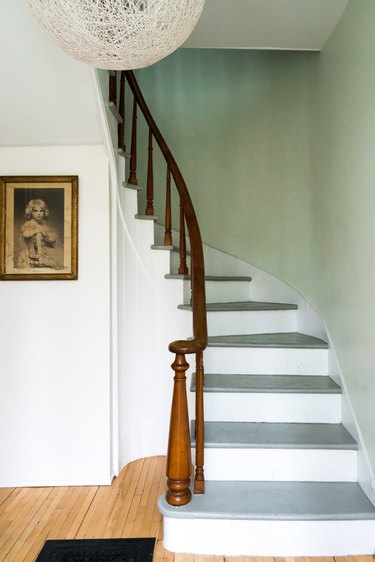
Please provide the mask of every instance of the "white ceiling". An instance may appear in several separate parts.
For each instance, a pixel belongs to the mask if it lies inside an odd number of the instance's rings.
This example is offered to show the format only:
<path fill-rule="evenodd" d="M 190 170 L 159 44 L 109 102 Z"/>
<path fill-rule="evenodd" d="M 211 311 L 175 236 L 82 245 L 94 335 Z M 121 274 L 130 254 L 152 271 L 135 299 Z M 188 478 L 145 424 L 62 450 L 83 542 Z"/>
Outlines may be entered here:
<path fill-rule="evenodd" d="M 299 50 L 321 50 L 329 36 L 337 24 L 350 0 L 206 0 L 202 15 L 195 29 L 184 46 L 196 48 L 278 49 Z"/>

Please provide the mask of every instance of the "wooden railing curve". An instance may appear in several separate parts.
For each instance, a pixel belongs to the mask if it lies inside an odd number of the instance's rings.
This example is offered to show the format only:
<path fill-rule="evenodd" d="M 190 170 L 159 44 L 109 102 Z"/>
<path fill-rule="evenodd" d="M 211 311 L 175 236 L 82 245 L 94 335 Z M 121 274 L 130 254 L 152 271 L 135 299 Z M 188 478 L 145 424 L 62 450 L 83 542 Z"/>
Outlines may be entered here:
<path fill-rule="evenodd" d="M 185 374 L 189 366 L 184 355 L 196 354 L 196 465 L 194 487 L 194 492 L 200 494 L 204 493 L 204 430 L 203 407 L 203 352 L 207 345 L 207 332 L 204 261 L 203 249 L 200 231 L 191 198 L 179 168 L 166 142 L 156 124 L 149 110 L 132 71 L 122 71 L 134 97 L 132 137 L 132 155 L 134 150 L 134 161 L 130 163 L 132 183 L 136 182 L 136 133 L 135 129 L 136 107 L 140 109 L 149 128 L 149 155 L 152 150 L 152 137 L 155 139 L 167 163 L 167 195 L 170 190 L 170 173 L 173 179 L 180 198 L 181 213 L 182 219 L 180 229 L 183 233 L 185 217 L 190 243 L 190 260 L 192 295 L 193 339 L 172 341 L 169 345 L 169 350 L 176 355 L 172 368 L 175 372 L 171 414 L 167 463 L 168 490 L 166 496 L 168 503 L 177 506 L 184 505 L 191 500 L 190 484 L 191 468 L 190 437 Z M 153 214 L 147 210 L 152 208 L 153 188 L 149 188 L 149 177 L 146 214 Z M 170 223 L 165 228 L 170 235 Z M 168 233 L 166 239 L 171 243 Z M 165 215 L 170 214 L 168 208 Z M 167 209 L 170 204 L 167 199 Z"/>

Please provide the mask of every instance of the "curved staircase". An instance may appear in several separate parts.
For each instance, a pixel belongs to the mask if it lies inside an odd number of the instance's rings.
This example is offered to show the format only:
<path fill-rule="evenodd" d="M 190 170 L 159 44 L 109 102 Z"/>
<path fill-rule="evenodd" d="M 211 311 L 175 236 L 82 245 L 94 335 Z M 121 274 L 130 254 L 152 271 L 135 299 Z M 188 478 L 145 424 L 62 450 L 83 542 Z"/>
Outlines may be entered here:
<path fill-rule="evenodd" d="M 328 374 L 328 344 L 321 339 L 294 331 L 298 310 L 295 304 L 249 301 L 251 290 L 239 297 L 243 281 L 230 278 L 235 296 L 225 292 L 225 281 L 217 282 L 216 297 L 221 283 L 224 297 L 218 302 L 208 302 L 208 347 L 205 354 L 205 467 L 206 495 L 195 495 L 187 506 L 171 507 L 161 496 L 158 507 L 164 518 L 164 544 L 167 550 L 200 554 L 267 556 L 324 556 L 373 553 L 375 545 L 375 509 L 357 483 L 357 443 L 341 423 L 341 388 Z M 190 304 L 181 304 L 178 308 L 188 313 Z M 191 392 L 195 392 L 195 379 L 192 375 Z M 190 432 L 194 437 L 194 419 Z"/>
<path fill-rule="evenodd" d="M 204 356 L 205 447 L 204 452 L 205 494 L 193 494 L 188 505 L 172 506 L 163 495 L 159 500 L 159 509 L 164 519 L 164 547 L 171 551 L 197 554 L 242 556 L 327 556 L 357 554 L 373 554 L 375 550 L 375 509 L 357 482 L 357 442 L 342 424 L 341 386 L 329 376 L 328 343 L 319 337 L 299 332 L 301 296 L 291 302 L 276 302 L 272 291 L 267 301 L 261 275 L 254 278 L 235 266 L 233 274 L 228 270 L 228 263 L 236 264 L 236 260 L 205 246 L 207 260 L 205 277 L 208 344 Z M 183 332 L 191 324 L 190 275 L 178 274 L 175 258 L 176 240 L 164 247 L 160 242 L 159 227 L 155 225 L 156 237 L 150 241 L 150 219 L 155 222 L 156 217 L 133 214 L 136 197 L 135 187 L 125 184 L 124 206 L 129 205 L 127 219 L 130 231 L 135 230 L 137 239 L 148 240 L 147 246 L 142 242 L 142 250 L 152 262 L 157 276 L 166 264 L 166 252 L 170 254 L 170 271 L 164 271 L 165 294 L 180 295 L 181 302 L 176 309 Z M 192 373 L 189 403 L 193 405 L 197 377 Z M 195 452 L 195 420 L 191 419 L 192 452 Z M 260 301 L 253 300 L 255 295 L 264 295 Z"/>

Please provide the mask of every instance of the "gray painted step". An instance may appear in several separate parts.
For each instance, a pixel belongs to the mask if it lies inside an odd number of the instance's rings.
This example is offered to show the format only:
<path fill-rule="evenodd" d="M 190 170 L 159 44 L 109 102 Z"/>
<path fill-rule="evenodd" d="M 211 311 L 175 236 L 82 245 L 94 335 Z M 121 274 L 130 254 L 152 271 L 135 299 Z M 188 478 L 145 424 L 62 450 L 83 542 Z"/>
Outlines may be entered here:
<path fill-rule="evenodd" d="M 180 248 L 176 246 L 170 245 L 157 245 L 155 244 L 151 246 L 151 249 L 163 250 L 167 250 L 177 252 L 179 253 L 180 252 Z M 190 251 L 188 250 L 186 250 L 186 254 L 187 256 L 190 255 Z M 181 276 L 177 276 L 178 278 Z M 184 277 L 186 276 L 182 276 L 180 277 Z"/>
<path fill-rule="evenodd" d="M 241 422 L 218 422 L 212 421 L 204 423 L 205 435 L 205 447 L 210 448 L 259 448 L 314 449 L 357 450 L 358 444 L 342 424 L 306 423 L 263 423 Z M 191 423 L 192 446 L 195 447 L 195 424 L 193 419 Z"/>
<path fill-rule="evenodd" d="M 196 519 L 224 519 L 293 520 L 375 520 L 375 508 L 367 498 L 357 483 L 295 482 L 280 482 L 206 481 L 205 495 L 193 495 L 190 503 L 185 506 L 173 507 L 167 504 L 164 495 L 159 498 L 159 511 L 166 517 Z"/>
<path fill-rule="evenodd" d="M 126 188 L 138 191 L 144 190 L 142 186 L 130 184 L 125 181 L 121 183 L 124 188 Z"/>
<path fill-rule="evenodd" d="M 204 376 L 204 392 L 241 393 L 290 393 L 313 394 L 340 394 L 342 390 L 329 376 L 316 375 L 311 376 L 305 375 L 258 375 L 236 374 L 210 374 L 206 373 Z M 195 383 L 195 373 L 193 373 L 191 385 L 191 391 L 195 392 L 196 388 Z"/>
<path fill-rule="evenodd" d="M 237 311 L 269 311 L 290 310 L 294 310 L 298 309 L 298 305 L 292 304 L 275 303 L 265 302 L 245 301 L 243 302 L 236 302 L 214 303 L 206 303 L 206 308 L 207 312 Z M 191 311 L 193 306 L 186 304 L 181 304 L 183 305 L 178 305 L 178 309 Z"/>
<path fill-rule="evenodd" d="M 151 244 L 151 249 L 162 250 L 166 250 L 170 251 L 173 250 L 173 246 L 171 245 L 159 245 L 153 244 L 152 246 Z"/>
<path fill-rule="evenodd" d="M 118 148 L 117 151 L 118 155 L 126 159 L 130 159 L 131 158 L 131 154 L 125 151 L 120 148 Z"/>
<path fill-rule="evenodd" d="M 324 341 L 318 338 L 296 332 L 289 332 L 285 333 L 274 333 L 258 334 L 240 335 L 212 336 L 208 337 L 208 347 L 227 347 L 284 348 L 324 349 L 328 349 L 328 344 Z"/>
<path fill-rule="evenodd" d="M 150 220 L 157 221 L 159 217 L 154 215 L 146 215 L 136 214 L 135 217 L 136 219 L 143 220 Z"/>
<path fill-rule="evenodd" d="M 239 282 L 250 282 L 253 278 L 246 276 L 218 276 L 206 275 L 205 278 L 206 281 L 210 281 Z M 167 279 L 174 279 L 187 280 L 187 281 L 191 280 L 191 275 L 171 274 L 166 274 L 165 277 Z"/>

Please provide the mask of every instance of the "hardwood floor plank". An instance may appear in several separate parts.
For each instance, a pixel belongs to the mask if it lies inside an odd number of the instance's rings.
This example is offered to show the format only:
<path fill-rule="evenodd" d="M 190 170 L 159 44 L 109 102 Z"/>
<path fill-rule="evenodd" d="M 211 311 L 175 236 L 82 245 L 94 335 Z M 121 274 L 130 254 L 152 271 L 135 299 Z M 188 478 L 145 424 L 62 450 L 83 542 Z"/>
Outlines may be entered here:
<path fill-rule="evenodd" d="M 0 488 L 0 506 L 4 503 L 7 498 L 15 491 L 15 488 Z"/>
<path fill-rule="evenodd" d="M 39 517 L 45 508 L 48 498 L 53 492 L 53 488 L 34 488 L 30 489 L 26 489 L 24 494 L 20 493 L 17 497 L 18 500 L 22 497 L 22 501 L 16 501 L 17 509 L 15 505 L 10 505 L 8 511 L 1 515 L 1 520 L 4 521 L 4 515 L 10 522 L 5 533 L 1 536 L 0 543 L 0 560 L 15 560 L 10 553 L 17 542 L 18 542 L 31 521 L 36 525 Z"/>
<path fill-rule="evenodd" d="M 123 533 L 124 528 L 131 506 L 131 502 L 134 495 L 140 474 L 145 460 L 141 459 L 140 461 L 136 461 L 128 465 L 130 470 L 128 476 L 125 472 L 124 476 L 120 475 L 123 486 L 121 500 L 122 500 L 117 521 L 114 527 L 112 536 L 120 538 L 125 536 Z"/>
<path fill-rule="evenodd" d="M 54 538 L 52 531 L 56 521 L 59 520 L 61 516 L 59 508 L 60 503 L 65 496 L 69 495 L 69 488 L 53 488 L 51 492 L 36 513 L 16 542 L 9 554 L 12 560 L 23 560 L 26 556 L 35 557 L 42 547 L 48 535 Z"/>
<path fill-rule="evenodd" d="M 66 539 L 74 539 L 91 504 L 97 492 L 98 487 L 84 487 L 82 488 L 78 488 L 79 492 L 78 496 L 61 530 L 61 535 Z"/>

